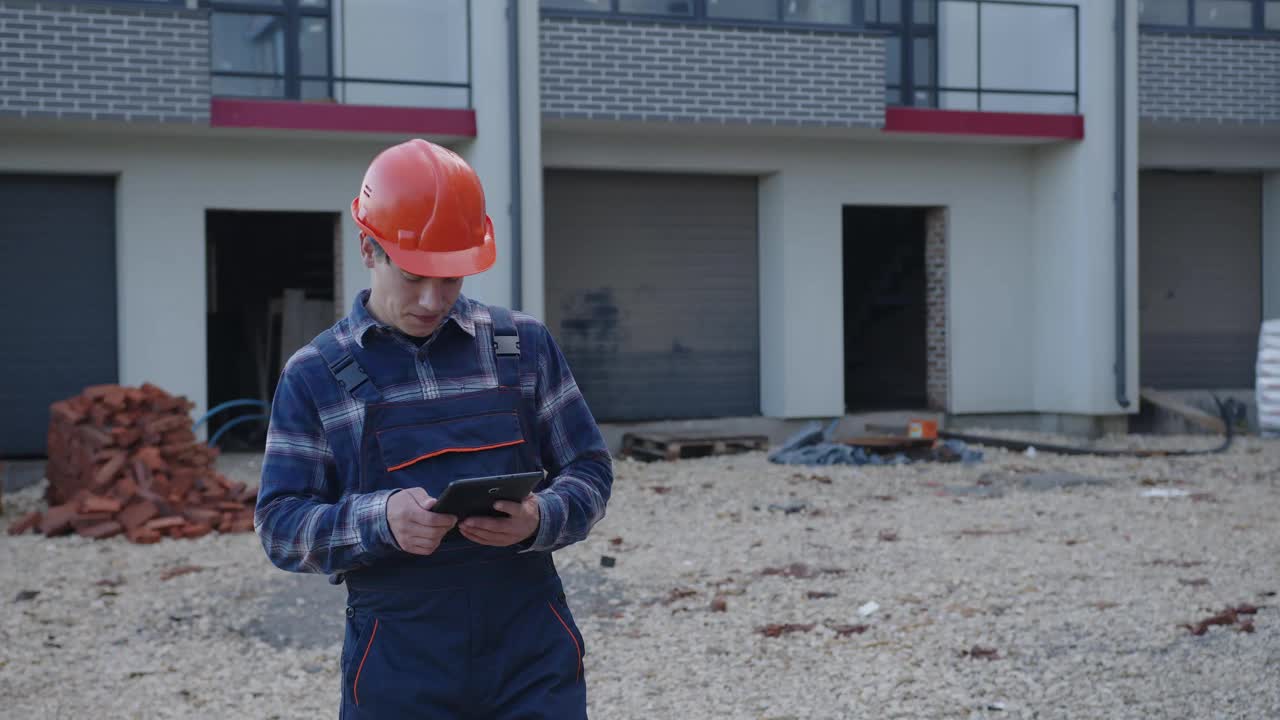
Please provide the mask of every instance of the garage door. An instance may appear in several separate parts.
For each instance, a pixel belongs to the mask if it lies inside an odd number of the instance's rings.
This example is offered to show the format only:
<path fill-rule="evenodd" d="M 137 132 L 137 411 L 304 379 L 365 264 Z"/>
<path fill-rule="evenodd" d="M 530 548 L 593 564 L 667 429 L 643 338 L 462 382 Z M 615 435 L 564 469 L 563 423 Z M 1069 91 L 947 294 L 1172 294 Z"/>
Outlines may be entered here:
<path fill-rule="evenodd" d="M 5 340 L 0 346 L 0 457 L 42 456 L 45 452 L 49 408 L 51 402 L 79 393 L 86 385 L 117 381 L 117 340 L 114 181 L 109 178 L 60 177 L 35 175 L 0 175 L 0 307 L 6 308 Z"/>
<path fill-rule="evenodd" d="M 1140 261 L 1141 376 L 1143 385 L 1175 389 L 1212 388 L 1246 388 L 1254 386 L 1257 340 L 1261 318 L 1261 182 L 1258 176 L 1147 172 L 1140 176 Z"/>
<path fill-rule="evenodd" d="M 548 171 L 545 178 L 547 319 L 595 416 L 604 421 L 756 415 L 759 411 L 759 353 L 757 215 L 756 178 L 572 171 Z"/>

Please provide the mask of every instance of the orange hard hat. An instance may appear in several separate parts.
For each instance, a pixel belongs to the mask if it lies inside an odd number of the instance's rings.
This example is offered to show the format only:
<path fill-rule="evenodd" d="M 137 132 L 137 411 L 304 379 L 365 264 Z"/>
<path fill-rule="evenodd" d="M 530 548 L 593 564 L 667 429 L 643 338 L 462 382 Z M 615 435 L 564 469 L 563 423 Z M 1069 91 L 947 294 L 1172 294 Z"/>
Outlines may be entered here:
<path fill-rule="evenodd" d="M 484 193 L 478 175 L 460 156 L 448 149 L 421 139 L 414 139 L 386 149 L 377 155 L 367 169 L 360 194 L 352 202 L 352 216 L 362 232 L 377 241 L 395 264 L 406 272 L 425 277 L 460 277 L 483 272 L 494 264 L 496 257 L 493 224 L 486 212 Z"/>

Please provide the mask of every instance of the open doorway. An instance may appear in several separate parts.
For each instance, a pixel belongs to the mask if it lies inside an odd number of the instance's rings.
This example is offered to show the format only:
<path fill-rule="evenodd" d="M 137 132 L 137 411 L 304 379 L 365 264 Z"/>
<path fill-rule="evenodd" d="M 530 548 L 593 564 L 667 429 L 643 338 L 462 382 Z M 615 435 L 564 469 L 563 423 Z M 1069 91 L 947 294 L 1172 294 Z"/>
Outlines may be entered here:
<path fill-rule="evenodd" d="M 336 273 L 335 240 L 340 218 L 334 213 L 235 211 L 210 211 L 206 213 L 208 406 L 211 410 L 235 401 L 245 401 L 212 415 L 207 422 L 209 442 L 225 450 L 260 451 L 265 446 L 266 421 L 252 416 L 264 414 L 273 397 L 280 372 L 289 356 L 334 322 Z"/>
<path fill-rule="evenodd" d="M 926 208 L 845 206 L 843 210 L 843 241 L 845 404 L 848 411 L 925 408 L 928 404 L 928 360 L 927 333 L 928 319 L 926 257 Z"/>

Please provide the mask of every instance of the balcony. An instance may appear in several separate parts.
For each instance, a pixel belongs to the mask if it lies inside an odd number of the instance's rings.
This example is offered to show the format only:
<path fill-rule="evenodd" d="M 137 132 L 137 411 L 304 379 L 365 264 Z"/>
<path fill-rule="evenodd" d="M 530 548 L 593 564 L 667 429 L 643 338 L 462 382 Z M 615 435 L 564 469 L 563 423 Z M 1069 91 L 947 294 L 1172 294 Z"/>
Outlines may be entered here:
<path fill-rule="evenodd" d="M 421 131 L 434 128 L 444 134 L 474 135 L 470 74 L 469 0 L 435 0 L 415 4 L 388 0 L 203 0 L 201 6 L 209 11 L 211 68 L 212 125 L 365 131 Z"/>
<path fill-rule="evenodd" d="M 1073 3 L 1019 0 L 542 0 L 544 57 L 554 65 L 582 64 L 585 60 L 606 70 L 643 68 L 637 74 L 648 82 L 648 73 L 670 69 L 661 67 L 664 57 L 705 65 L 719 54 L 725 64 L 742 63 L 724 42 L 717 48 L 714 38 L 696 33 L 696 29 L 718 28 L 726 39 L 734 32 L 755 32 L 744 40 L 749 60 L 763 59 L 762 72 L 784 74 L 781 65 L 802 83 L 819 82 L 832 68 L 831 58 L 804 53 L 817 45 L 845 44 L 844 55 L 865 53 L 869 47 L 879 47 L 876 72 L 883 78 L 881 107 L 1000 111 L 1000 113 L 1077 114 L 1079 110 L 1079 8 Z M 609 101 L 599 90 L 609 87 L 607 76 L 589 78 L 582 88 L 563 87 L 562 78 L 543 76 L 561 95 L 594 96 L 598 100 L 579 103 L 588 106 L 614 106 L 620 113 L 645 115 L 644 107 L 623 113 L 627 102 Z M 655 27 L 683 27 L 664 38 L 658 33 L 639 33 L 656 41 L 606 42 L 596 50 L 586 39 L 594 29 L 600 36 L 628 35 L 628 29 L 652 22 Z M 863 85 L 868 67 L 846 67 L 853 85 Z M 824 110 L 839 110 L 830 92 L 819 96 Z M 795 92 L 787 92 L 787 104 L 805 99 Z M 699 72 L 702 76 L 717 74 L 715 69 Z M 656 83 L 643 83 L 647 87 L 664 88 Z M 649 46 L 647 55 L 636 48 Z M 572 27 L 572 19 L 585 27 Z M 732 97 L 720 97 L 732 105 Z"/>

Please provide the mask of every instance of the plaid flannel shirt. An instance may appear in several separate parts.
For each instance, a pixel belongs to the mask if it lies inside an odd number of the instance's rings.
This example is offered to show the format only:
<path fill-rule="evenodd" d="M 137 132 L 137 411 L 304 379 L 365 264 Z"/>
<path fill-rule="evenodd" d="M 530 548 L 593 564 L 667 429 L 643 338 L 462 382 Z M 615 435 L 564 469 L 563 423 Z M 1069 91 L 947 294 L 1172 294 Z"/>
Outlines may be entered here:
<path fill-rule="evenodd" d="M 333 574 L 353 570 L 400 552 L 386 520 L 386 502 L 393 491 L 357 492 L 365 404 L 339 385 L 315 346 L 310 343 L 292 356 L 283 370 L 273 402 L 254 525 L 269 559 L 282 570 Z M 541 517 L 538 532 L 522 551 L 551 551 L 582 540 L 605 513 L 614 474 L 608 449 L 558 347 L 543 324 L 528 315 L 513 313 L 524 351 L 536 353 L 536 363 L 521 362 L 521 393 L 534 402 L 541 459 L 552 484 L 535 495 Z M 439 330 L 420 347 L 393 328 L 379 323 L 366 309 L 367 289 L 356 300 L 349 315 L 333 326 L 341 348 L 362 347 L 361 363 L 378 384 L 385 402 L 433 399 L 499 386 L 492 346 L 492 323 L 487 306 L 461 295 Z"/>

